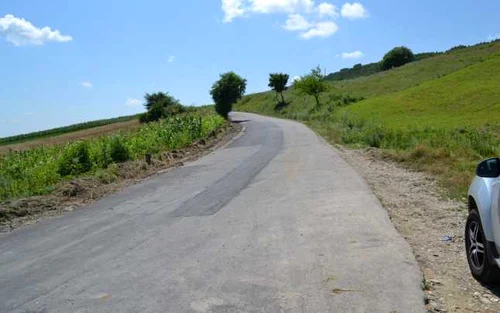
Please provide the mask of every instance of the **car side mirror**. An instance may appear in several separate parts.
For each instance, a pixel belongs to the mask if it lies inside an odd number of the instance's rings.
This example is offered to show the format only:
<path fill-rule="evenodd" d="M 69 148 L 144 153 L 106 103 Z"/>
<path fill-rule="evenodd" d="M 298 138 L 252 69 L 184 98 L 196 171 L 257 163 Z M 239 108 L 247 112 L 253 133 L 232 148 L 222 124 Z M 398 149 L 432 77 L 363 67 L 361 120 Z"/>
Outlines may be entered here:
<path fill-rule="evenodd" d="M 485 178 L 496 178 L 500 176 L 500 159 L 498 158 L 493 158 L 481 162 L 478 164 L 476 172 L 477 176 Z"/>

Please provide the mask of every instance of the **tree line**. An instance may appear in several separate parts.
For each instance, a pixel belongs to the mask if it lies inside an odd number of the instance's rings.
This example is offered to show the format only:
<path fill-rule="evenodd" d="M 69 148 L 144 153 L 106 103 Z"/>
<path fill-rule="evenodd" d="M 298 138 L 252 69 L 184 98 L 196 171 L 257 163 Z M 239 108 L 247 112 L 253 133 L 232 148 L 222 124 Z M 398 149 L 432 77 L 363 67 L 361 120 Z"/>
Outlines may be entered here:
<path fill-rule="evenodd" d="M 231 71 L 226 73 L 221 74 L 219 79 L 212 86 L 209 92 L 215 104 L 215 112 L 227 120 L 234 104 L 244 96 L 247 84 L 247 80 L 239 75 Z M 145 95 L 145 107 L 147 111 L 140 118 L 141 122 L 150 122 L 169 117 L 178 114 L 187 112 L 192 109 L 181 105 L 179 101 L 167 93 L 159 92 Z M 332 88 L 325 80 L 319 66 L 312 69 L 310 73 L 292 82 L 292 87 L 301 94 L 313 97 L 318 107 L 320 106 L 320 94 Z M 284 93 L 288 88 L 290 76 L 284 73 L 271 73 L 269 76 L 269 81 L 268 85 L 275 93 L 276 108 L 281 108 L 287 105 Z"/>
<path fill-rule="evenodd" d="M 227 119 L 229 114 L 232 110 L 233 105 L 244 96 L 247 80 L 233 72 L 229 72 L 220 75 L 220 79 L 214 83 L 210 91 L 215 104 L 215 109 L 218 114 Z M 311 96 L 315 99 L 317 106 L 320 106 L 320 95 L 331 88 L 326 82 L 319 66 L 312 69 L 310 73 L 301 77 L 292 83 L 292 87 L 301 94 Z M 288 85 L 290 76 L 285 73 L 271 73 L 269 76 L 269 81 L 268 85 L 275 93 L 276 108 L 286 107 L 287 103 L 283 92 L 289 88 Z"/>
<path fill-rule="evenodd" d="M 215 111 L 224 118 L 228 120 L 228 115 L 232 110 L 232 106 L 245 95 L 247 80 L 232 71 L 221 74 L 219 79 L 212 86 L 209 92 L 215 104 Z M 159 92 L 145 95 L 145 107 L 148 111 L 141 116 L 141 122 L 147 122 L 156 121 L 163 118 L 189 111 L 191 109 L 184 106 L 176 99 L 167 93 Z M 333 87 L 326 83 L 327 77 L 323 76 L 319 65 L 309 73 L 292 82 L 292 87 L 301 94 L 313 97 L 318 108 L 320 105 L 320 95 Z M 379 66 L 382 70 L 387 70 L 404 65 L 415 60 L 415 56 L 409 48 L 402 46 L 393 49 L 385 55 Z M 275 93 L 276 108 L 284 108 L 287 104 L 283 92 L 287 90 L 290 76 L 285 73 L 271 73 L 269 76 L 269 81 L 268 85 Z M 355 68 L 359 69 L 362 65 L 356 65 Z"/>

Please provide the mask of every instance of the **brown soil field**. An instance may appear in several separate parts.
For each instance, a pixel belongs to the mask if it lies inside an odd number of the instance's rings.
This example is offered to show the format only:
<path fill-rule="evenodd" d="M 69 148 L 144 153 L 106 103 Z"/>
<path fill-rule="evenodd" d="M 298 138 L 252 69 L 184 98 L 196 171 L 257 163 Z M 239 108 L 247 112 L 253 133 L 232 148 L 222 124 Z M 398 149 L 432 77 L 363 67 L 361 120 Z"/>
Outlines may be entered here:
<path fill-rule="evenodd" d="M 61 144 L 75 140 L 89 138 L 124 130 L 137 128 L 140 124 L 138 120 L 134 120 L 116 123 L 87 129 L 50 137 L 31 140 L 24 142 L 1 146 L 0 147 L 0 154 L 5 153 L 11 150 L 15 150 L 16 151 L 28 149 L 40 146 L 46 146 L 50 145 Z"/>

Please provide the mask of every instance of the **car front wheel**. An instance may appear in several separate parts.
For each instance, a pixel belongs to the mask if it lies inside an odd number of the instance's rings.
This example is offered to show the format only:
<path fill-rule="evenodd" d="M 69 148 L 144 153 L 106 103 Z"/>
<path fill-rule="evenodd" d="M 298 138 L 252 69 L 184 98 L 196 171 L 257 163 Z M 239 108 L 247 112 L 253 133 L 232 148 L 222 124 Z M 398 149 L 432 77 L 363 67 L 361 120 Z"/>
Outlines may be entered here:
<path fill-rule="evenodd" d="M 466 250 L 469 267 L 473 276 L 479 281 L 485 283 L 500 282 L 500 269 L 489 260 L 493 260 L 488 244 L 485 237 L 478 212 L 474 210 L 469 213 L 466 225 L 465 236 Z"/>

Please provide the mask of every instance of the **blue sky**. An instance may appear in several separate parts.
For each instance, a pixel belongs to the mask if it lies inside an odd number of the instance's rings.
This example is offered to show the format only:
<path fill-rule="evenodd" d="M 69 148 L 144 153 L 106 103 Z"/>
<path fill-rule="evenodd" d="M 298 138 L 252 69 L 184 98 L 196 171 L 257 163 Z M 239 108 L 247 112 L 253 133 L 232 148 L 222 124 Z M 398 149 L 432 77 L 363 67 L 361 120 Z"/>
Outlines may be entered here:
<path fill-rule="evenodd" d="M 380 60 L 384 53 L 395 46 L 405 45 L 417 52 L 445 50 L 455 45 L 476 43 L 500 36 L 499 1 L 439 0 L 402 1 L 388 0 L 365 0 L 357 2 L 298 0 L 191 0 L 177 1 L 153 0 L 133 1 L 125 0 L 87 1 L 57 0 L 2 0 L 0 4 L 0 67 L 3 73 L 0 96 L 0 137 L 23 133 L 90 120 L 131 114 L 142 111 L 141 101 L 145 92 L 167 91 L 186 104 L 198 105 L 212 103 L 208 91 L 220 73 L 233 70 L 248 79 L 248 93 L 267 89 L 268 72 L 282 71 L 294 76 L 303 74 L 319 64 L 329 72 L 358 63 L 367 63 Z"/>

